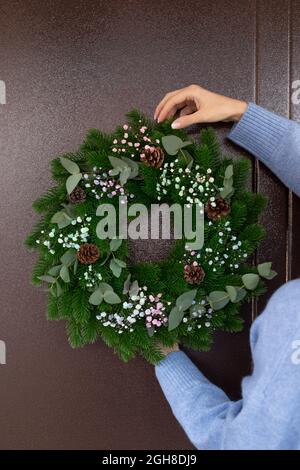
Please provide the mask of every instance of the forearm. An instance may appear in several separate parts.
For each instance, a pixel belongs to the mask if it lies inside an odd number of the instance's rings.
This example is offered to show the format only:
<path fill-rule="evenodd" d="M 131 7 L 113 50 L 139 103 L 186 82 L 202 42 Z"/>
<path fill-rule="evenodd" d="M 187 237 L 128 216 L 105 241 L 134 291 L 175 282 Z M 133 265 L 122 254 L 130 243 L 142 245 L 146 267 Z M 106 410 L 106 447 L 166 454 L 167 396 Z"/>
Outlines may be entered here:
<path fill-rule="evenodd" d="M 234 403 L 230 401 L 225 393 L 206 379 L 203 375 L 183 352 L 171 352 L 156 368 L 156 375 L 158 380 L 175 416 L 194 445 L 200 449 L 221 449 L 225 422 L 225 419 L 230 408 L 234 407 L 238 410 L 241 406 L 240 402 Z"/>
<path fill-rule="evenodd" d="M 247 400 L 231 401 L 222 390 L 208 381 L 183 352 L 172 352 L 156 368 L 156 375 L 164 393 L 176 418 L 195 447 L 200 450 L 256 450 L 284 448 L 285 443 L 280 441 L 277 430 L 282 428 L 282 423 L 277 423 L 278 418 L 269 412 L 269 405 L 264 396 L 252 386 L 253 392 Z M 248 387 L 250 383 L 248 378 Z"/>
<path fill-rule="evenodd" d="M 254 155 L 273 171 L 282 181 L 287 186 L 300 196 L 300 125 L 292 121 L 277 115 L 251 103 L 240 121 L 235 125 L 229 135 L 230 139 Z"/>

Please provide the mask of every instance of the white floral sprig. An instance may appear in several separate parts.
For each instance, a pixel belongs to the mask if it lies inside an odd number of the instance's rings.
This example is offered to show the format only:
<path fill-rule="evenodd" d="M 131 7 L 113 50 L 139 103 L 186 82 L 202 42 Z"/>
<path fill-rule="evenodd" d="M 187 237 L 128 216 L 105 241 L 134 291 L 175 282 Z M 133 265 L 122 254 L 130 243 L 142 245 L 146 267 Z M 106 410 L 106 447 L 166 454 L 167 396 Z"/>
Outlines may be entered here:
<path fill-rule="evenodd" d="M 95 198 L 99 200 L 105 196 L 111 199 L 115 197 L 120 197 L 120 202 L 124 204 L 127 202 L 129 197 L 133 199 L 134 195 L 128 195 L 124 187 L 120 184 L 118 180 L 110 176 L 107 171 L 104 170 L 100 167 L 94 167 L 92 173 L 83 173 L 84 185 L 86 191 L 90 191 Z"/>
<path fill-rule="evenodd" d="M 192 172 L 190 168 L 183 168 L 179 163 L 178 158 L 171 162 L 166 162 L 161 169 L 160 179 L 156 187 L 159 200 L 168 193 L 168 192 L 172 187 L 177 191 L 179 196 L 185 204 L 196 204 L 202 207 L 209 201 L 213 201 L 219 192 L 219 188 L 216 187 L 214 178 L 211 169 L 207 169 L 206 173 L 200 172 L 200 166 L 196 165 Z"/>
<path fill-rule="evenodd" d="M 73 219 L 69 227 L 73 226 L 73 230 L 68 233 L 64 233 L 60 230 L 54 227 L 46 234 L 43 229 L 40 233 L 40 237 L 36 240 L 36 244 L 40 245 L 41 244 L 48 248 L 48 249 L 51 254 L 55 254 L 55 245 L 60 244 L 64 248 L 73 248 L 78 250 L 81 244 L 87 242 L 89 238 L 90 225 L 92 218 L 86 214 L 83 218 L 79 216 Z"/>
<path fill-rule="evenodd" d="M 161 298 L 162 294 L 155 295 L 147 294 L 148 289 L 145 285 L 144 287 L 139 287 L 134 295 L 129 295 L 128 301 L 124 301 L 122 305 L 123 309 L 122 313 L 118 312 L 114 313 L 109 313 L 103 310 L 96 318 L 101 322 L 104 327 L 110 327 L 116 330 L 120 334 L 126 332 L 133 332 L 138 321 L 139 322 L 143 322 L 146 326 L 150 335 L 154 334 L 160 328 L 167 325 L 168 318 L 165 312 L 166 308 L 166 305 L 170 305 L 170 302 L 163 302 Z"/>
<path fill-rule="evenodd" d="M 213 310 L 208 304 L 207 306 L 207 301 L 203 299 L 202 301 L 198 302 L 194 301 L 192 306 L 188 312 L 184 316 L 182 321 L 186 328 L 188 332 L 199 329 L 204 328 L 211 328 L 211 321 L 213 314 Z"/>
<path fill-rule="evenodd" d="M 241 240 L 239 240 L 237 236 L 231 234 L 232 230 L 230 221 L 226 221 L 223 226 L 220 223 L 216 228 L 218 237 L 219 249 L 215 250 L 209 247 L 203 247 L 200 251 L 190 250 L 187 249 L 184 255 L 184 263 L 190 264 L 196 261 L 199 265 L 206 264 L 211 268 L 213 272 L 216 272 L 219 266 L 223 266 L 232 270 L 236 270 L 240 267 L 240 263 L 245 262 L 249 255 Z M 208 226 L 214 226 L 213 222 L 209 221 Z"/>

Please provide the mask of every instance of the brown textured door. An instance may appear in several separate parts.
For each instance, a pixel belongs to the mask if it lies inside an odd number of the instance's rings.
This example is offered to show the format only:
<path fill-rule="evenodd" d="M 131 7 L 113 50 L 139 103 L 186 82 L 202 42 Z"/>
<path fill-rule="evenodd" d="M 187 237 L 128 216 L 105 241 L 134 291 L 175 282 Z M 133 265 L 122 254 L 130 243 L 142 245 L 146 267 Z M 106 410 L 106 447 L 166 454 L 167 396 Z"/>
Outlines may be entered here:
<path fill-rule="evenodd" d="M 5 341 L 7 349 L 6 365 L 0 365 L 0 449 L 46 449 L 188 449 L 192 447 L 172 415 L 155 379 L 152 367 L 139 358 L 125 365 L 102 343 L 74 351 L 68 346 L 63 323 L 47 322 L 45 318 L 45 295 L 30 285 L 30 272 L 34 259 L 23 247 L 23 241 L 35 218 L 31 206 L 31 201 L 49 186 L 49 160 L 58 153 L 72 150 L 79 145 L 87 129 L 94 127 L 110 130 L 123 119 L 124 113 L 134 106 L 150 114 L 164 92 L 195 82 L 221 93 L 253 101 L 285 116 L 300 120 L 300 105 L 293 105 L 291 99 L 293 81 L 300 79 L 300 2 L 296 0 L 157 0 L 153 1 L 51 0 L 2 0 L 0 6 L 0 80 L 6 84 L 6 104 L 0 101 L 1 257 L 0 340 Z M 270 202 L 263 219 L 268 235 L 256 257 L 261 261 L 272 258 L 279 275 L 272 282 L 265 298 L 244 312 L 247 327 L 240 335 L 217 334 L 211 353 L 189 353 L 206 374 L 235 398 L 239 397 L 241 378 L 252 370 L 248 342 L 248 328 L 271 294 L 281 283 L 300 275 L 300 202 L 265 167 L 253 160 L 253 188 L 268 195 Z M 227 152 L 246 155 L 225 139 L 230 125 L 217 125 L 217 130 Z"/>

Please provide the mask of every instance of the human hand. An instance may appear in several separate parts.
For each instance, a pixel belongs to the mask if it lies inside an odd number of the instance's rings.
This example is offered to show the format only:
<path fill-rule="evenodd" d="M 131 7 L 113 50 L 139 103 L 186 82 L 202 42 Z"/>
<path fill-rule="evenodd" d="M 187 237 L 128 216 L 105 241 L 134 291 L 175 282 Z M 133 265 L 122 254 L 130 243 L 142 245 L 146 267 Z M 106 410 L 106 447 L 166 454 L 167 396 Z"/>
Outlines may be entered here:
<path fill-rule="evenodd" d="M 180 351 L 178 342 L 177 344 L 176 342 L 174 345 L 170 347 L 160 344 L 159 348 L 162 353 L 162 354 L 166 356 L 172 352 L 176 352 Z"/>
<path fill-rule="evenodd" d="M 226 122 L 231 121 L 239 121 L 247 108 L 247 103 L 243 101 L 238 100 L 223 96 L 209 91 L 197 85 L 191 85 L 189 86 L 166 94 L 157 107 L 154 114 L 154 119 L 160 122 L 175 115 L 177 111 L 180 111 L 179 116 L 172 124 L 172 129 L 184 128 L 193 124 L 200 123 L 210 123 L 222 121 Z"/>

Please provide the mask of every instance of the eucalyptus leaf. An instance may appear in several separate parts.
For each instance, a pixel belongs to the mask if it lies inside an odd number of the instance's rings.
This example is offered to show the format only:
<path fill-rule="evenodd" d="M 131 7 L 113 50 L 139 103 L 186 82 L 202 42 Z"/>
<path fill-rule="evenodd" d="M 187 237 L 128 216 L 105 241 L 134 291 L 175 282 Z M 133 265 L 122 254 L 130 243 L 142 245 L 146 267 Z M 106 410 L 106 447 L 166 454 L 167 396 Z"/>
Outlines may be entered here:
<path fill-rule="evenodd" d="M 226 198 L 227 198 L 231 197 L 234 193 L 234 189 L 231 187 L 224 187 L 220 192 L 220 196 L 225 199 Z"/>
<path fill-rule="evenodd" d="M 233 303 L 237 303 L 241 301 L 246 296 L 247 292 L 246 290 L 240 287 L 232 286 L 226 286 L 226 291 L 227 291 L 231 302 Z"/>
<path fill-rule="evenodd" d="M 115 263 L 119 265 L 121 268 L 125 268 L 127 266 L 126 262 L 125 262 L 122 260 L 115 258 L 114 259 Z"/>
<path fill-rule="evenodd" d="M 257 268 L 260 275 L 262 277 L 268 280 L 270 280 L 274 278 L 277 274 L 276 272 L 271 269 L 272 265 L 272 263 L 270 262 L 267 262 L 259 264 Z"/>
<path fill-rule="evenodd" d="M 161 140 L 164 148 L 169 155 L 175 155 L 178 153 L 179 149 L 183 148 L 191 144 L 193 142 L 188 141 L 184 141 L 180 138 L 174 135 L 169 135 L 167 136 L 163 136 Z"/>
<path fill-rule="evenodd" d="M 48 272 L 49 275 L 56 277 L 58 276 L 61 268 L 61 265 L 56 265 L 58 266 L 53 266 Z"/>
<path fill-rule="evenodd" d="M 137 175 L 138 177 L 139 169 L 139 165 L 137 162 L 126 157 L 121 157 L 122 160 L 129 166 L 131 171 L 130 175 L 130 179 L 135 178 Z"/>
<path fill-rule="evenodd" d="M 40 280 L 45 282 L 48 283 L 52 283 L 56 281 L 56 280 L 53 276 L 47 275 L 41 275 L 43 276 L 39 276 L 39 278 Z"/>
<path fill-rule="evenodd" d="M 260 279 L 258 274 L 250 273 L 242 276 L 242 280 L 246 289 L 251 290 L 257 289 L 256 288 L 259 282 L 259 278 Z"/>
<path fill-rule="evenodd" d="M 225 179 L 228 179 L 233 177 L 233 166 L 232 164 L 228 166 L 227 167 L 225 171 Z"/>
<path fill-rule="evenodd" d="M 178 160 L 181 165 L 183 165 L 189 169 L 191 169 L 193 165 L 194 160 L 193 158 L 188 151 L 180 149 L 179 155 L 178 156 Z"/>
<path fill-rule="evenodd" d="M 69 173 L 74 175 L 80 173 L 80 169 L 78 165 L 74 162 L 64 157 L 60 157 L 60 162 L 61 164 Z"/>
<path fill-rule="evenodd" d="M 48 289 L 48 293 L 49 291 L 51 295 L 56 298 L 58 297 L 57 294 L 56 286 L 54 283 L 53 286 L 52 286 Z"/>
<path fill-rule="evenodd" d="M 231 177 L 227 179 L 224 179 L 223 188 L 220 192 L 221 197 L 225 198 L 228 197 L 232 196 L 234 192 L 233 183 L 233 178 Z"/>
<path fill-rule="evenodd" d="M 177 308 L 181 311 L 184 311 L 188 309 L 192 304 L 194 300 L 197 293 L 197 291 L 196 289 L 185 292 L 176 299 L 176 304 Z"/>
<path fill-rule="evenodd" d="M 121 299 L 120 298 L 115 292 L 111 291 L 106 291 L 104 294 L 104 300 L 109 304 L 116 304 L 121 303 Z"/>
<path fill-rule="evenodd" d="M 270 274 L 272 266 L 272 262 L 266 262 L 259 264 L 257 267 L 259 275 L 262 277 L 268 276 Z"/>
<path fill-rule="evenodd" d="M 114 259 L 111 259 L 110 262 L 109 266 L 114 276 L 118 278 L 119 277 L 120 277 L 122 270 L 122 268 L 118 265 Z"/>
<path fill-rule="evenodd" d="M 62 295 L 63 291 L 61 286 L 59 282 L 57 281 L 55 286 L 56 290 L 56 296 L 59 297 Z"/>
<path fill-rule="evenodd" d="M 64 219 L 64 213 L 63 211 L 59 211 L 57 212 L 53 215 L 51 219 L 51 223 L 57 223 L 61 220 Z"/>
<path fill-rule="evenodd" d="M 108 291 L 113 291 L 113 290 L 112 286 L 106 283 L 102 282 L 103 283 L 100 283 L 98 287 L 103 294 Z"/>
<path fill-rule="evenodd" d="M 56 298 L 60 297 L 62 295 L 63 291 L 59 282 L 58 281 L 54 283 L 49 290 L 52 296 L 54 296 Z"/>
<path fill-rule="evenodd" d="M 110 241 L 110 250 L 113 251 L 113 252 L 118 250 L 122 244 L 123 240 L 118 238 L 115 238 Z"/>
<path fill-rule="evenodd" d="M 60 272 L 60 276 L 62 280 L 66 283 L 68 283 L 70 282 L 70 278 L 69 271 L 66 265 L 63 265 L 61 268 Z"/>
<path fill-rule="evenodd" d="M 108 158 L 111 164 L 114 169 L 122 170 L 123 169 L 128 168 L 128 164 L 124 161 L 118 157 L 110 156 Z"/>
<path fill-rule="evenodd" d="M 78 267 L 78 260 L 77 257 L 74 263 L 73 270 L 73 274 L 76 275 Z"/>
<path fill-rule="evenodd" d="M 101 289 L 98 288 L 93 292 L 89 298 L 89 303 L 96 306 L 101 304 L 103 300 L 103 294 L 101 290 Z"/>
<path fill-rule="evenodd" d="M 161 140 L 163 146 L 165 150 L 168 154 L 173 156 L 177 154 L 183 142 L 182 139 L 174 135 L 166 135 L 168 136 L 163 136 Z"/>
<path fill-rule="evenodd" d="M 231 177 L 229 178 L 224 180 L 224 187 L 233 189 L 233 177 Z"/>
<path fill-rule="evenodd" d="M 78 184 L 82 178 L 82 173 L 77 173 L 79 174 L 72 174 L 67 178 L 66 183 L 66 187 L 68 194 L 72 194 L 71 193 L 75 188 Z"/>
<path fill-rule="evenodd" d="M 270 280 L 271 280 L 277 276 L 278 274 L 276 271 L 272 270 L 271 270 L 270 274 L 266 277 L 265 278 L 265 279 Z"/>
<path fill-rule="evenodd" d="M 58 222 L 58 225 L 57 223 L 59 229 L 62 229 L 70 225 L 72 221 L 71 217 L 70 219 L 66 214 L 66 216 L 62 221 Z"/>
<path fill-rule="evenodd" d="M 238 292 L 238 288 L 235 286 L 226 286 L 226 290 L 229 296 L 230 300 L 230 301 L 234 303 L 236 301 Z"/>
<path fill-rule="evenodd" d="M 168 330 L 171 331 L 175 329 L 181 323 L 184 316 L 184 310 L 182 310 L 176 306 L 171 310 L 171 311 L 168 318 Z"/>
<path fill-rule="evenodd" d="M 124 281 L 123 289 L 123 293 L 124 295 L 129 293 L 130 286 L 131 282 L 131 274 L 129 274 L 125 282 Z"/>
<path fill-rule="evenodd" d="M 237 293 L 237 297 L 235 303 L 237 303 L 244 299 L 247 294 L 247 291 L 243 288 L 239 288 L 238 292 Z"/>
<path fill-rule="evenodd" d="M 130 298 L 131 297 L 133 297 L 137 295 L 139 291 L 139 288 L 138 281 L 134 281 L 131 285 L 129 291 Z"/>
<path fill-rule="evenodd" d="M 109 170 L 109 175 L 112 176 L 116 176 L 120 173 L 120 169 L 116 168 L 114 169 Z"/>
<path fill-rule="evenodd" d="M 120 183 L 123 187 L 127 182 L 131 174 L 131 171 L 130 167 L 125 167 L 127 168 L 122 169 L 120 173 L 120 179 L 119 177 Z"/>
<path fill-rule="evenodd" d="M 230 299 L 228 293 L 224 291 L 214 291 L 209 294 L 208 299 L 209 302 L 212 309 L 216 311 L 220 310 L 226 306 L 229 303 Z"/>
<path fill-rule="evenodd" d="M 57 224 L 60 229 L 70 225 L 72 219 L 65 211 L 61 210 L 62 211 L 59 211 L 52 216 L 51 221 L 53 223 L 57 223 Z"/>
<path fill-rule="evenodd" d="M 74 205 L 70 203 L 68 204 L 64 203 L 60 204 L 64 207 L 65 211 L 64 211 L 69 217 L 73 219 L 75 214 L 74 211 Z"/>
<path fill-rule="evenodd" d="M 76 256 L 76 252 L 75 250 L 71 248 L 64 253 L 60 259 L 60 260 L 63 265 L 70 266 L 74 263 L 77 258 Z"/>
<path fill-rule="evenodd" d="M 180 146 L 180 148 L 183 148 L 192 144 L 192 142 L 190 141 L 184 141 Z"/>

